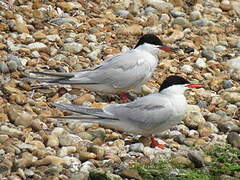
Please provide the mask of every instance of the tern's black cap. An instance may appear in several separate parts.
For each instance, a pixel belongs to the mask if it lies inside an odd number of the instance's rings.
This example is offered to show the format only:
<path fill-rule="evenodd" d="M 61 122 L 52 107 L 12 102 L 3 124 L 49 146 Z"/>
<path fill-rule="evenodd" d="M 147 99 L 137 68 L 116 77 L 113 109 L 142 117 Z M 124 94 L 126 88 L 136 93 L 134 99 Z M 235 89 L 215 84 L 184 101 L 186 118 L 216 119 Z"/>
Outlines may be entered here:
<path fill-rule="evenodd" d="M 163 81 L 163 82 L 159 90 L 159 92 L 162 91 L 162 90 L 167 88 L 173 85 L 190 84 L 190 82 L 183 78 L 179 76 L 173 75 L 168 77 Z"/>
<path fill-rule="evenodd" d="M 155 35 L 153 34 L 146 34 L 142 36 L 139 40 L 136 46 L 135 47 L 135 48 L 145 43 L 156 45 L 164 46 L 163 45 L 162 41 Z"/>

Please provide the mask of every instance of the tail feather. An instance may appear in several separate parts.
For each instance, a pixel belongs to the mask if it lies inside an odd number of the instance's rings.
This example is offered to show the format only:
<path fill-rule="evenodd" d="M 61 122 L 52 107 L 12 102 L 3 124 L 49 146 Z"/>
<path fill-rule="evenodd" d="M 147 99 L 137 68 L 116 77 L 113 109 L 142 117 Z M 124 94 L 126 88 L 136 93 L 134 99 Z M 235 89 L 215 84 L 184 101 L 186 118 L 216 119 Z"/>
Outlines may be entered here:
<path fill-rule="evenodd" d="M 94 116 L 99 118 L 106 119 L 119 120 L 118 118 L 114 117 L 114 115 L 109 113 L 103 112 L 105 111 L 101 108 L 92 108 L 80 106 L 69 104 L 64 104 L 52 103 L 50 104 L 58 108 L 71 111 L 77 113 L 81 113 L 79 114 Z"/>
<path fill-rule="evenodd" d="M 65 77 L 66 79 L 66 77 L 70 78 L 74 77 L 74 74 L 72 73 L 67 73 L 61 72 L 63 73 L 59 72 L 30 72 L 32 73 L 41 75 L 50 76 Z"/>
<path fill-rule="evenodd" d="M 97 123 L 105 127 L 118 130 L 123 131 L 124 131 L 124 124 L 123 126 L 122 121 L 117 121 L 113 119 L 103 119 L 96 117 L 86 118 L 88 117 L 71 116 L 63 116 L 59 117 L 50 117 L 48 118 L 53 118 L 58 119 L 70 121 L 86 123 Z"/>

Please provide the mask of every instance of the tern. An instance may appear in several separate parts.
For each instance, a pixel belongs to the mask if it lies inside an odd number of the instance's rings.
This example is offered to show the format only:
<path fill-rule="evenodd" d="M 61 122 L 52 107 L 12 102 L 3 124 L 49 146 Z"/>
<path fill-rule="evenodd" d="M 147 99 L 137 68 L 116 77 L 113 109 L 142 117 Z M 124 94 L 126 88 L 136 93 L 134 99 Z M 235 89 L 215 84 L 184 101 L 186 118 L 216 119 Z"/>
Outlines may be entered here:
<path fill-rule="evenodd" d="M 161 51 L 174 51 L 174 49 L 164 45 L 160 39 L 156 35 L 152 34 L 146 34 L 141 37 L 136 45 L 132 50 L 114 55 L 114 56 L 106 60 L 100 65 L 92 69 L 87 69 L 74 72 L 67 73 L 53 72 L 34 72 L 32 73 L 43 75 L 48 77 L 29 77 L 25 79 L 30 80 L 36 80 L 42 82 L 47 82 L 47 83 L 71 85 L 73 89 L 74 88 L 85 88 L 92 91 L 100 92 L 106 94 L 113 94 L 120 93 L 120 96 L 123 100 L 127 98 L 122 92 L 139 87 L 148 81 L 151 77 L 158 64 L 158 56 Z"/>
<path fill-rule="evenodd" d="M 180 123 L 184 119 L 187 108 L 187 103 L 186 99 L 184 95 L 185 90 L 192 88 L 199 88 L 203 85 L 196 83 L 191 83 L 187 80 L 179 76 L 168 76 L 163 82 L 160 88 L 158 93 L 150 94 L 146 96 L 139 98 L 132 102 L 123 104 L 110 104 L 104 108 L 96 108 L 86 107 L 69 104 L 64 104 L 52 103 L 52 105 L 56 107 L 61 109 L 70 111 L 76 114 L 72 116 L 64 116 L 59 118 L 66 119 L 72 119 L 83 122 L 89 122 L 98 123 L 105 127 L 127 132 L 130 133 L 142 135 L 146 137 L 150 137 L 152 147 L 162 147 L 162 145 L 159 145 L 152 135 L 157 134 L 174 126 Z"/>

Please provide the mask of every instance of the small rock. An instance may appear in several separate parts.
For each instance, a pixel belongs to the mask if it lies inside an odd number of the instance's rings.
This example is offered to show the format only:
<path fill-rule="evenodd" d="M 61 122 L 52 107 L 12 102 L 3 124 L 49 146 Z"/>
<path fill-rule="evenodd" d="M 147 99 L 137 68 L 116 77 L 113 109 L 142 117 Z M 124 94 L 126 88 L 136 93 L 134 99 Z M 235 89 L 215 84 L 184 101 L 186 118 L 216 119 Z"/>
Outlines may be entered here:
<path fill-rule="evenodd" d="M 196 66 L 199 68 L 206 68 L 207 66 L 206 62 L 205 64 L 205 59 L 201 58 L 198 58 L 196 61 Z"/>
<path fill-rule="evenodd" d="M 58 25 L 61 25 L 65 23 L 69 23 L 73 25 L 77 24 L 76 23 L 74 19 L 72 18 L 53 18 L 55 19 L 51 19 L 50 22 L 51 23 Z"/>
<path fill-rule="evenodd" d="M 188 155 L 189 159 L 193 162 L 196 168 L 200 168 L 205 166 L 204 159 L 200 152 L 196 151 L 192 151 L 188 153 Z"/>
<path fill-rule="evenodd" d="M 215 52 L 221 52 L 226 50 L 226 47 L 222 45 L 218 45 L 214 47 Z"/>
<path fill-rule="evenodd" d="M 95 50 L 88 54 L 87 57 L 91 59 L 92 61 L 96 61 L 97 60 L 100 53 L 101 53 L 101 48 L 100 50 L 99 48 Z"/>
<path fill-rule="evenodd" d="M 187 158 L 181 155 L 177 155 L 177 156 L 172 158 L 171 163 L 176 164 L 182 165 L 180 166 L 182 167 L 186 167 L 184 168 L 188 167 L 186 168 L 192 168 L 193 165 L 191 161 Z"/>
<path fill-rule="evenodd" d="M 189 27 L 190 23 L 189 22 L 186 18 L 182 17 L 178 17 L 174 19 L 173 24 L 179 25 L 185 28 L 188 27 Z"/>
<path fill-rule="evenodd" d="M 191 21 L 195 21 L 201 18 L 201 13 L 198 11 L 192 11 L 190 14 L 190 19 Z"/>
<path fill-rule="evenodd" d="M 228 132 L 235 131 L 240 132 L 240 127 L 239 127 L 235 124 L 233 122 L 229 121 L 230 122 L 220 123 L 218 125 L 219 130 L 225 133 Z"/>
<path fill-rule="evenodd" d="M 5 141 L 9 139 L 9 136 L 4 134 L 0 134 L 0 142 L 1 144 L 5 142 Z"/>
<path fill-rule="evenodd" d="M 174 9 L 174 10 L 171 11 L 171 13 L 174 18 L 179 17 L 184 17 L 187 15 L 185 13 Z"/>
<path fill-rule="evenodd" d="M 0 72 L 3 73 L 8 73 L 9 71 L 9 69 L 7 65 L 4 61 L 1 61 L 0 64 Z"/>
<path fill-rule="evenodd" d="M 59 145 L 59 140 L 57 136 L 53 135 L 49 135 L 48 134 L 47 139 L 48 137 L 47 146 L 52 147 L 58 147 Z"/>
<path fill-rule="evenodd" d="M 79 153 L 79 158 L 81 161 L 85 161 L 91 159 L 95 159 L 97 156 L 93 153 L 81 151 Z"/>
<path fill-rule="evenodd" d="M 111 179 L 107 177 L 106 173 L 94 170 L 95 171 L 90 171 L 89 174 L 89 179 L 92 180 L 109 180 Z"/>
<path fill-rule="evenodd" d="M 62 40 L 61 39 L 58 34 L 53 34 L 55 35 L 47 35 L 46 38 L 47 39 L 50 41 L 55 42 Z"/>
<path fill-rule="evenodd" d="M 222 85 L 224 89 L 231 88 L 233 87 L 232 81 L 230 80 L 224 80 L 222 83 Z"/>
<path fill-rule="evenodd" d="M 217 128 L 214 124 L 210 122 L 206 122 L 206 123 L 199 125 L 198 130 L 199 133 L 201 137 L 208 136 L 212 134 L 213 133 L 218 133 L 218 129 Z"/>
<path fill-rule="evenodd" d="M 43 50 L 47 50 L 48 47 L 43 43 L 41 42 L 34 42 L 36 43 L 32 43 L 28 44 L 28 48 L 31 50 L 35 50 L 39 51 Z"/>
<path fill-rule="evenodd" d="M 182 134 L 177 136 L 174 138 L 174 141 L 178 142 L 180 144 L 184 144 L 185 137 L 186 136 Z"/>
<path fill-rule="evenodd" d="M 206 101 L 204 101 L 200 100 L 197 105 L 201 108 L 206 108 L 207 107 L 209 103 Z"/>
<path fill-rule="evenodd" d="M 49 155 L 44 158 L 36 161 L 34 164 L 38 166 L 53 164 L 55 165 L 59 165 L 64 164 L 62 165 L 66 164 L 66 161 L 62 158 L 56 156 L 50 155 Z"/>
<path fill-rule="evenodd" d="M 193 71 L 193 67 L 190 65 L 184 65 L 181 67 L 181 71 L 185 72 L 186 73 L 191 73 Z"/>
<path fill-rule="evenodd" d="M 63 147 L 58 151 L 58 155 L 59 157 L 63 157 L 76 152 L 77 150 L 78 149 L 74 146 L 66 146 L 68 147 Z"/>
<path fill-rule="evenodd" d="M 64 50 L 69 52 L 72 53 L 78 53 L 82 50 L 83 46 L 82 44 L 74 42 L 70 42 L 72 43 L 65 43 L 64 46 Z"/>
<path fill-rule="evenodd" d="M 240 100 L 240 93 L 234 92 L 224 92 L 222 96 L 224 100 L 228 101 L 230 103 L 234 103 L 232 104 L 239 102 Z"/>
<path fill-rule="evenodd" d="M 144 148 L 144 147 L 143 143 L 134 143 L 136 144 L 131 144 L 129 147 L 130 150 L 136 152 L 143 152 Z"/>
<path fill-rule="evenodd" d="M 183 120 L 186 125 L 187 126 L 191 128 L 196 128 L 200 125 L 205 123 L 205 120 L 200 111 L 200 108 L 196 105 L 188 105 L 188 109 L 186 114 L 187 114 L 185 119 Z"/>
<path fill-rule="evenodd" d="M 232 132 L 228 134 L 227 138 L 227 142 L 232 145 L 232 146 L 240 149 L 240 138 L 239 134 L 235 132 Z"/>
<path fill-rule="evenodd" d="M 135 169 L 126 169 L 128 170 L 124 170 L 121 172 L 121 176 L 125 178 L 135 179 L 138 180 L 142 180 L 142 179 L 137 170 Z"/>
<path fill-rule="evenodd" d="M 192 21 L 192 24 L 198 26 L 202 26 L 200 27 L 211 25 L 213 24 L 213 22 L 206 18 L 202 18 L 195 21 Z"/>
<path fill-rule="evenodd" d="M 217 58 L 216 57 L 215 53 L 211 50 L 206 49 L 202 51 L 202 56 L 208 59 L 209 60 Z"/>
<path fill-rule="evenodd" d="M 94 34 L 90 34 L 87 36 L 87 40 L 91 41 L 92 42 L 97 42 L 97 38 Z"/>
<path fill-rule="evenodd" d="M 95 100 L 95 96 L 94 96 L 90 94 L 85 94 L 85 95 L 78 97 L 74 99 L 73 98 L 73 102 L 72 100 L 73 104 L 81 105 L 82 104 L 85 102 L 89 102 L 93 103 Z"/>
<path fill-rule="evenodd" d="M 7 64 L 8 67 L 10 72 L 15 72 L 18 68 L 18 66 L 16 62 L 14 61 L 8 61 Z"/>

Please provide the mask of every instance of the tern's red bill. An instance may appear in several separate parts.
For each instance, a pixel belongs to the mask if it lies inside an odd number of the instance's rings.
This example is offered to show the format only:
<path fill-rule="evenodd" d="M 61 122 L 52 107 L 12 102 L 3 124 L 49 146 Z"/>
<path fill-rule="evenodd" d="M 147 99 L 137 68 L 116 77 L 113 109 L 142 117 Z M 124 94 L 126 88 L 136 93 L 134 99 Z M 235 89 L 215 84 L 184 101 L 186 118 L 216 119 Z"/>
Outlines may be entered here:
<path fill-rule="evenodd" d="M 193 83 L 186 85 L 186 87 L 191 88 L 202 88 L 203 86 L 203 84 L 197 83 Z"/>
<path fill-rule="evenodd" d="M 170 47 L 166 46 L 163 46 L 159 47 L 159 49 L 167 52 L 174 51 L 174 49 Z"/>

